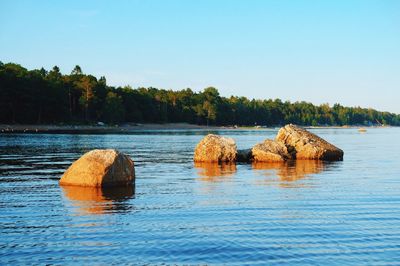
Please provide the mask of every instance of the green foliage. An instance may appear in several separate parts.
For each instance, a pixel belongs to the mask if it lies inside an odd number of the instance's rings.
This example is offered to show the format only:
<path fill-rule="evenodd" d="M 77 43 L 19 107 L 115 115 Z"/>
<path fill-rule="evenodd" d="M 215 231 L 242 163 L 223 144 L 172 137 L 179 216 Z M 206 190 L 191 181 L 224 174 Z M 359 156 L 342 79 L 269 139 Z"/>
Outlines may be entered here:
<path fill-rule="evenodd" d="M 71 72 L 71 75 L 82 75 L 82 70 L 80 66 L 78 65 L 77 64 Z"/>
<path fill-rule="evenodd" d="M 108 85 L 104 76 L 97 80 L 94 76 L 84 74 L 78 65 L 73 69 L 70 75 L 63 75 L 58 67 L 54 66 L 49 72 L 44 69 L 30 71 L 16 64 L 0 62 L 0 123 L 75 123 L 103 121 L 110 123 L 132 122 L 151 123 L 183 122 L 207 125 L 260 125 L 271 126 L 292 123 L 303 125 L 378 125 L 382 124 L 400 126 L 400 115 L 357 107 L 345 107 L 338 104 L 331 106 L 324 104 L 318 106 L 305 102 L 283 102 L 278 99 L 270 99 L 262 100 L 233 96 L 227 98 L 221 96 L 216 88 L 209 87 L 200 92 L 194 92 L 189 88 L 178 91 L 152 88 L 140 88 L 134 89 L 129 86 L 116 88 Z"/>
<path fill-rule="evenodd" d="M 111 91 L 109 92 L 108 92 L 105 100 L 104 109 L 104 119 L 106 122 L 114 124 L 120 122 L 124 121 L 124 114 L 125 112 L 123 104 L 122 97 Z"/>

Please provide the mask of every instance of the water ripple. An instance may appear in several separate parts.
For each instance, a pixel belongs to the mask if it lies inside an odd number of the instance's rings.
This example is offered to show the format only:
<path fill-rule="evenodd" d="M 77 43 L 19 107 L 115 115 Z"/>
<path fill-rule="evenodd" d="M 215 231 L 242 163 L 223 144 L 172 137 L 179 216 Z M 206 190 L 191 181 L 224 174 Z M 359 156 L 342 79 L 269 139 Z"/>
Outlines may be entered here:
<path fill-rule="evenodd" d="M 396 265 L 400 260 L 400 185 L 399 178 L 400 168 L 399 143 L 391 141 L 387 136 L 396 137 L 400 132 L 398 128 L 372 129 L 360 136 L 354 129 L 314 129 L 318 134 L 345 150 L 345 161 L 336 163 L 302 162 L 283 164 L 268 164 L 208 165 L 192 163 L 193 148 L 207 131 L 155 131 L 124 135 L 88 135 L 8 134 L 0 137 L 0 265 L 25 264 L 173 264 L 196 265 L 212 264 L 231 265 L 301 264 L 365 265 Z M 113 190 L 60 187 L 57 180 L 71 163 L 91 148 L 116 148 L 130 155 L 135 161 L 137 179 L 135 188 Z M 242 149 L 276 135 L 276 129 L 255 131 L 219 131 L 215 133 L 234 137 Z"/>

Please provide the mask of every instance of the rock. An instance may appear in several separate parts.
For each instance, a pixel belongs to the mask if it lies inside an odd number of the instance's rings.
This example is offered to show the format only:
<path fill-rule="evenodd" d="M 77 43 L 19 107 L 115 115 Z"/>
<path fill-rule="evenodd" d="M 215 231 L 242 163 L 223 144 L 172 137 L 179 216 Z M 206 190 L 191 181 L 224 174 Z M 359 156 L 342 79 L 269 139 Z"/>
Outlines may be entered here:
<path fill-rule="evenodd" d="M 240 162 L 250 162 L 252 158 L 252 154 L 251 149 L 246 149 L 242 150 L 238 150 L 237 153 L 237 160 L 235 161 Z"/>
<path fill-rule="evenodd" d="M 334 161 L 343 160 L 343 151 L 340 149 L 314 134 L 304 129 L 291 124 L 290 124 L 280 129 L 276 137 L 276 141 L 281 142 L 286 146 L 289 152 L 295 153 L 296 159 L 308 159 L 321 160 Z"/>
<path fill-rule="evenodd" d="M 106 150 L 93 150 L 85 154 L 72 164 L 63 175 L 60 180 L 60 185 L 66 185 L 83 186 L 96 187 L 119 186 L 128 186 L 135 182 L 135 178 L 134 163 L 128 156 L 113 149 L 108 149 Z"/>
<path fill-rule="evenodd" d="M 194 162 L 235 162 L 237 158 L 237 150 L 235 142 L 232 138 L 222 137 L 217 135 L 209 134 L 202 139 L 197 145 L 195 149 L 194 156 Z"/>
<path fill-rule="evenodd" d="M 289 154 L 287 149 L 285 145 L 283 143 L 272 140 L 267 139 L 262 143 L 257 144 L 252 148 L 251 152 L 252 160 L 255 162 L 283 162 L 289 159 L 291 159 L 291 155 Z"/>

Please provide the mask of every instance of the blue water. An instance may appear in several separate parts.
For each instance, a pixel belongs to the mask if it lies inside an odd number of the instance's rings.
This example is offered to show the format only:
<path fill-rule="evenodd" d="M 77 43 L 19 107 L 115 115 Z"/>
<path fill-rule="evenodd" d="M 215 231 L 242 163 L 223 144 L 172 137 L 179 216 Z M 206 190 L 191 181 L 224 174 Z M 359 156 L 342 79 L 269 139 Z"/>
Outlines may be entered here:
<path fill-rule="evenodd" d="M 143 131 L 126 135 L 87 135 L 13 134 L 0 135 L 0 265 L 31 264 L 165 264 L 194 265 L 203 264 L 242 265 L 322 264 L 329 265 L 391 265 L 400 263 L 400 128 L 376 128 L 361 134 L 355 129 L 317 129 L 311 130 L 344 150 L 344 161 L 331 163 L 304 161 L 288 164 L 245 164 L 214 166 L 193 164 L 192 157 L 195 144 L 208 132 L 203 130 L 181 131 Z M 131 156 L 136 166 L 136 188 L 107 190 L 78 188 L 61 188 L 57 183 L 64 170 L 85 152 L 97 148 L 115 148 Z M 234 137 L 239 148 L 248 148 L 266 138 L 273 138 L 278 130 L 221 130 L 213 133 Z"/>

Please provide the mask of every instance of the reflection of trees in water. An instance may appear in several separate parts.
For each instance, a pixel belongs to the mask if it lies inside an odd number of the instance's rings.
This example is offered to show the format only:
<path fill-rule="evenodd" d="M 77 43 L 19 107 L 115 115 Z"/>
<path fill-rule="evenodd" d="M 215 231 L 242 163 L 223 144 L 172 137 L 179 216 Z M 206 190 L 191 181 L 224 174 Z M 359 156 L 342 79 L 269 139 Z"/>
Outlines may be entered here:
<path fill-rule="evenodd" d="M 105 188 L 97 187 L 90 187 L 68 186 L 61 186 L 65 196 L 69 199 L 72 205 L 78 207 L 80 214 L 103 214 L 109 212 L 125 212 L 129 211 L 132 207 L 126 201 L 134 196 L 135 190 L 135 186 L 121 187 L 109 187 Z"/>
<path fill-rule="evenodd" d="M 198 169 L 198 174 L 201 178 L 201 180 L 206 181 L 218 181 L 224 178 L 232 176 L 236 171 L 236 164 L 232 163 L 211 163 L 195 162 L 194 166 Z"/>
<path fill-rule="evenodd" d="M 263 163 L 258 162 L 252 164 L 252 168 L 256 170 L 263 170 L 265 176 L 269 176 L 273 177 L 275 175 L 279 177 L 279 185 L 283 187 L 290 187 L 299 186 L 290 183 L 306 177 L 313 174 L 317 174 L 323 171 L 335 163 L 333 163 L 315 160 L 294 160 L 296 161 Z M 263 183 L 268 184 L 272 183 L 276 183 L 277 180 L 267 179 Z"/>

